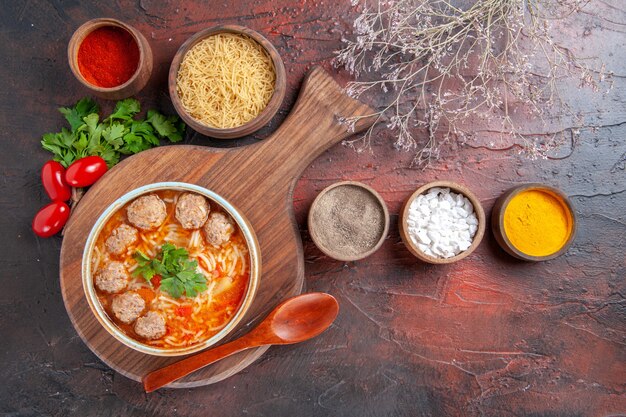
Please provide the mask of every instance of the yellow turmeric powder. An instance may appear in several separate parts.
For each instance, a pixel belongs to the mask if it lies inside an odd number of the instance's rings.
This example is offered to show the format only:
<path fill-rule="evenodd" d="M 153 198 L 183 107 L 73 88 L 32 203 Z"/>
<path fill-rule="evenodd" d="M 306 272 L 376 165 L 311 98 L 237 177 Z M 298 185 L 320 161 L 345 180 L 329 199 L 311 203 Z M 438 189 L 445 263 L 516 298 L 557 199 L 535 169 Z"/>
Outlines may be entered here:
<path fill-rule="evenodd" d="M 521 252 L 533 256 L 548 256 L 560 250 L 566 243 L 572 231 L 572 215 L 569 209 L 560 197 L 546 190 L 533 189 L 520 192 L 511 199 L 505 210 L 504 217 L 504 231 L 512 245 Z"/>

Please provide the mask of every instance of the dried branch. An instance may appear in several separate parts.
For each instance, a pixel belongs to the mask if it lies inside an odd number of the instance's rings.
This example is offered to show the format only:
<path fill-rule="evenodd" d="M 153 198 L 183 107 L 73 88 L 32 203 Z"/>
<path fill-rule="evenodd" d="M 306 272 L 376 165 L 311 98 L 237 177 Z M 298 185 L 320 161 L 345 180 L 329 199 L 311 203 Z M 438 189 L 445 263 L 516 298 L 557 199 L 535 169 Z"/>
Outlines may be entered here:
<path fill-rule="evenodd" d="M 386 121 L 386 126 L 397 133 L 395 145 L 398 149 L 416 152 L 414 163 L 423 167 L 440 158 L 441 147 L 452 140 L 464 141 L 465 135 L 460 126 L 472 115 L 487 119 L 499 118 L 502 133 L 523 139 L 525 151 L 533 157 L 543 156 L 551 149 L 545 142 L 539 143 L 518 132 L 512 117 L 518 105 L 522 104 L 525 110 L 541 118 L 545 109 L 567 105 L 559 95 L 558 82 L 564 78 L 578 77 L 581 87 L 586 86 L 598 91 L 599 84 L 609 76 L 603 67 L 592 69 L 585 60 L 577 58 L 571 51 L 553 40 L 550 31 L 553 23 L 580 11 L 590 0 L 477 0 L 473 2 L 446 0 L 378 0 L 374 5 L 365 1 L 354 24 L 356 39 L 344 39 L 344 48 L 336 53 L 335 65 L 344 67 L 358 78 L 366 74 L 375 79 L 348 83 L 347 94 L 357 98 L 369 91 L 380 89 L 389 95 L 390 101 L 375 114 L 366 116 Z M 373 126 L 360 138 L 347 143 L 361 150 L 370 148 Z M 427 131 L 427 142 L 420 144 L 414 132 L 421 128 Z M 352 127 L 359 118 L 345 120 Z"/>

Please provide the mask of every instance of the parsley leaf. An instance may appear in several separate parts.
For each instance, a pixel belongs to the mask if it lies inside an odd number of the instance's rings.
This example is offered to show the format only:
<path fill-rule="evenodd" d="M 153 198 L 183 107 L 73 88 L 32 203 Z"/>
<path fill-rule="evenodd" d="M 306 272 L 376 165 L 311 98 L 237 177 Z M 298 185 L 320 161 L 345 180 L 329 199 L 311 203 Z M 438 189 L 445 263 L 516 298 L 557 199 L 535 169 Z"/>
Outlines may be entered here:
<path fill-rule="evenodd" d="M 125 126 L 119 123 L 113 123 L 102 131 L 102 136 L 106 141 L 109 144 L 116 150 L 123 146 L 125 142 L 123 136 L 126 130 Z"/>
<path fill-rule="evenodd" d="M 189 252 L 184 248 L 179 248 L 169 243 L 167 243 L 162 246 L 160 251 L 155 258 L 150 258 L 140 251 L 135 252 L 135 256 L 138 266 L 133 273 L 134 276 L 142 275 L 148 282 L 156 275 L 161 275 L 160 289 L 175 298 L 179 298 L 184 295 L 188 297 L 195 297 L 198 293 L 207 290 L 207 281 L 205 276 L 197 271 L 198 266 L 197 261 L 189 259 Z"/>
<path fill-rule="evenodd" d="M 140 112 L 141 108 L 139 101 L 132 98 L 122 100 L 116 103 L 113 113 L 100 122 L 99 107 L 94 101 L 88 98 L 83 98 L 72 107 L 58 109 L 70 124 L 70 130 L 63 128 L 61 132 L 44 134 L 41 141 L 42 147 L 53 154 L 53 159 L 59 162 L 66 168 L 74 161 L 83 157 L 93 155 L 101 156 L 110 168 L 119 162 L 121 155 L 134 154 L 160 145 L 160 139 L 167 139 L 171 142 L 177 142 L 182 140 L 185 127 L 184 123 L 176 116 L 167 117 L 153 110 L 148 111 L 146 120 L 138 120 L 134 117 Z"/>
<path fill-rule="evenodd" d="M 140 112 L 141 108 L 139 101 L 132 98 L 128 98 L 117 102 L 113 113 L 109 116 L 108 120 L 119 119 L 125 120 L 129 120 L 133 118 L 136 114 Z"/>
<path fill-rule="evenodd" d="M 139 266 L 133 271 L 133 275 L 136 276 L 141 274 L 148 282 L 153 278 L 156 273 L 153 264 L 152 260 L 146 255 L 140 251 L 135 252 L 135 258 Z"/>
<path fill-rule="evenodd" d="M 92 113 L 98 113 L 99 109 L 98 105 L 92 99 L 88 98 L 83 98 L 76 103 L 74 107 L 70 108 L 60 108 L 59 111 L 64 115 L 66 119 L 70 124 L 73 131 L 83 124 L 83 118 Z"/>
<path fill-rule="evenodd" d="M 156 130 L 162 137 L 166 137 L 172 142 L 177 142 L 182 140 L 182 134 L 177 125 L 178 119 L 176 116 L 165 117 L 165 116 L 153 110 L 147 112 L 147 117 L 146 121 L 152 124 Z"/>
<path fill-rule="evenodd" d="M 182 283 L 174 277 L 170 277 L 162 279 L 160 288 L 175 298 L 179 298 L 183 295 L 184 287 Z"/>
<path fill-rule="evenodd" d="M 144 141 L 143 138 L 132 133 L 129 133 L 123 136 L 124 146 L 118 150 L 123 154 L 134 154 L 150 148 L 149 144 Z"/>

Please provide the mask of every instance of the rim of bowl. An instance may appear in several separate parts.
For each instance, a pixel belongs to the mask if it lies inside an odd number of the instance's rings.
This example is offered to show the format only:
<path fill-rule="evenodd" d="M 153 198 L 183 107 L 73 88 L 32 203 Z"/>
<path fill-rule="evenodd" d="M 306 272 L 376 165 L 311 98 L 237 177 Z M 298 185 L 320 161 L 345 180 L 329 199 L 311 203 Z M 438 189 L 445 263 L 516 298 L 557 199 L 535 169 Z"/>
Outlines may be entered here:
<path fill-rule="evenodd" d="M 126 193 L 109 205 L 96 221 L 88 236 L 82 256 L 82 283 L 86 298 L 92 311 L 102 326 L 116 339 L 128 347 L 143 353 L 159 356 L 178 356 L 193 353 L 214 345 L 228 335 L 241 321 L 253 302 L 257 291 L 260 274 L 260 247 L 256 236 L 250 223 L 230 202 L 211 190 L 192 184 L 180 182 L 160 182 L 142 186 Z M 187 347 L 170 349 L 153 347 L 130 337 L 120 330 L 115 323 L 111 320 L 99 301 L 94 286 L 91 268 L 91 254 L 102 229 L 109 218 L 131 200 L 148 193 L 168 189 L 195 192 L 205 196 L 225 210 L 236 222 L 243 234 L 249 249 L 250 265 L 250 276 L 247 289 L 241 304 L 232 319 L 217 333 L 201 343 Z"/>
<path fill-rule="evenodd" d="M 286 87 L 286 72 L 282 58 L 272 43 L 260 33 L 247 27 L 236 25 L 219 25 L 198 31 L 189 38 L 180 46 L 171 63 L 168 78 L 168 85 L 169 93 L 176 111 L 185 122 L 195 130 L 204 135 L 219 139 L 235 139 L 253 133 L 260 129 L 271 120 L 278 111 L 284 98 Z M 272 60 L 276 76 L 274 88 L 271 99 L 262 111 L 254 118 L 240 126 L 229 128 L 218 128 L 209 126 L 192 117 L 184 108 L 177 91 L 176 84 L 177 75 L 182 61 L 189 50 L 203 39 L 220 33 L 234 33 L 249 37 L 263 48 Z M 259 123 L 258 127 L 248 132 L 243 132 L 254 123 Z"/>
<path fill-rule="evenodd" d="M 497 217 L 498 225 L 498 233 L 502 239 L 502 243 L 507 246 L 503 249 L 509 249 L 509 253 L 519 259 L 536 262 L 550 260 L 558 257 L 567 251 L 573 242 L 577 231 L 577 221 L 574 207 L 568 196 L 564 194 L 561 190 L 551 186 L 539 183 L 528 183 L 511 188 L 504 193 L 504 199 L 498 209 Z M 537 256 L 526 254 L 515 247 L 509 239 L 505 232 L 504 225 L 504 214 L 510 202 L 514 197 L 522 192 L 531 190 L 541 190 L 556 195 L 568 211 L 571 217 L 571 232 L 563 246 L 557 251 L 549 255 L 543 256 Z"/>
<path fill-rule="evenodd" d="M 355 181 L 340 181 L 325 188 L 317 195 L 310 207 L 307 219 L 309 233 L 316 246 L 327 256 L 340 261 L 349 262 L 359 260 L 369 256 L 378 250 L 382 245 L 388 234 L 389 228 L 390 218 L 386 204 L 378 192 L 371 187 L 363 183 Z M 317 231 L 311 227 L 313 214 L 321 198 L 331 190 L 338 187 L 348 185 L 355 186 L 364 189 L 374 196 L 383 210 L 384 216 L 384 228 L 379 239 L 375 245 L 364 253 L 352 256 L 343 256 L 324 246 L 318 239 Z"/>
<path fill-rule="evenodd" d="M 70 69 L 76 78 L 87 87 L 99 92 L 115 92 L 128 86 L 138 78 L 145 56 L 145 50 L 141 42 L 136 33 L 136 29 L 129 25 L 119 20 L 111 18 L 96 18 L 86 22 L 76 29 L 70 39 L 68 46 L 68 59 L 72 62 L 76 61 L 76 68 L 70 64 Z M 130 78 L 122 84 L 112 87 L 101 87 L 91 83 L 84 78 L 78 67 L 78 53 L 81 45 L 85 38 L 95 30 L 107 26 L 118 27 L 123 29 L 131 35 L 137 46 L 139 51 L 139 58 L 136 70 Z M 79 36 L 82 31 L 84 32 Z"/>
<path fill-rule="evenodd" d="M 456 262 L 463 259 L 471 254 L 479 245 L 483 239 L 486 226 L 486 220 L 484 210 L 480 201 L 468 188 L 463 185 L 450 181 L 441 180 L 427 183 L 416 189 L 406 201 L 403 208 L 400 223 L 400 234 L 405 244 L 415 256 L 424 261 L 433 264 L 448 264 Z M 478 220 L 478 228 L 473 238 L 472 243 L 468 249 L 452 257 L 444 258 L 434 257 L 424 253 L 413 243 L 408 232 L 407 222 L 410 205 L 415 198 L 434 187 L 447 188 L 454 192 L 462 194 L 469 199 L 473 206 Z"/>

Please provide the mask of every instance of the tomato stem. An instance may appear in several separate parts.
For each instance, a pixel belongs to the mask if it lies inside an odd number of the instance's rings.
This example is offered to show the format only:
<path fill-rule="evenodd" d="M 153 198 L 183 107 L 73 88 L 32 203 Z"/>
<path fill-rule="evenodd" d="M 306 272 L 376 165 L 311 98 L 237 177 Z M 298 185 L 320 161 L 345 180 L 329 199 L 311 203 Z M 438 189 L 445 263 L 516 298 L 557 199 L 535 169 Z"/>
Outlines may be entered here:
<path fill-rule="evenodd" d="M 70 208 L 70 214 L 68 219 L 68 223 L 71 218 L 76 207 L 82 198 L 84 194 L 84 188 L 75 187 L 71 187 L 71 198 L 69 202 Z M 64 226 L 61 232 L 61 236 L 64 236 L 66 226 Z"/>

